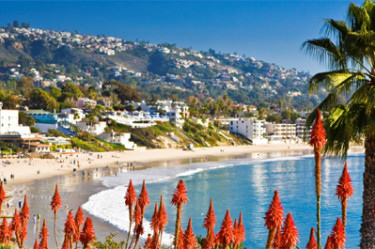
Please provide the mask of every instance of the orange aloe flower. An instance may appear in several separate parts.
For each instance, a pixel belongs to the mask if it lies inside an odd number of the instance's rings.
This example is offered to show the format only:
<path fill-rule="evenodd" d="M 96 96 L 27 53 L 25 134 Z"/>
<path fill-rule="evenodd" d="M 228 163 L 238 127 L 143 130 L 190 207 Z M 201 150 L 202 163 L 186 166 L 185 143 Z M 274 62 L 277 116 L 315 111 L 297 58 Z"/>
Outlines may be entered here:
<path fill-rule="evenodd" d="M 136 225 L 139 225 L 141 223 L 142 219 L 140 207 L 138 200 L 137 202 L 134 209 L 134 218 L 133 218 Z"/>
<path fill-rule="evenodd" d="M 342 201 L 351 197 L 352 196 L 354 191 L 352 185 L 351 179 L 349 174 L 347 170 L 347 164 L 345 161 L 345 165 L 341 176 L 339 180 L 338 184 L 336 188 L 336 194 L 341 201 Z"/>
<path fill-rule="evenodd" d="M 227 208 L 226 213 L 224 219 L 221 225 L 221 228 L 218 234 L 218 238 L 221 245 L 225 248 L 234 242 L 234 236 L 233 231 L 232 222 L 229 211 Z"/>
<path fill-rule="evenodd" d="M 319 109 L 317 109 L 316 118 L 315 122 L 312 129 L 310 136 L 310 145 L 314 146 L 314 148 L 323 148 L 326 142 L 326 134 L 322 121 L 321 117 L 321 113 Z"/>
<path fill-rule="evenodd" d="M 299 242 L 298 235 L 299 237 L 298 231 L 295 225 L 292 215 L 289 212 L 284 222 L 284 226 L 282 228 L 282 235 L 281 239 L 282 243 L 282 248 L 286 248 L 287 249 L 296 247 L 296 243 Z"/>
<path fill-rule="evenodd" d="M 275 229 L 280 226 L 282 226 L 283 219 L 284 213 L 283 208 L 280 200 L 278 191 L 276 190 L 274 193 L 273 199 L 270 205 L 268 210 L 265 215 L 264 220 L 265 218 L 265 226 L 267 226 L 267 229 Z"/>
<path fill-rule="evenodd" d="M 270 249 L 273 243 L 274 237 L 275 237 L 275 233 L 277 228 L 282 226 L 283 219 L 284 213 L 283 208 L 280 200 L 278 191 L 276 190 L 275 189 L 274 194 L 274 195 L 268 210 L 265 214 L 265 225 L 269 231 L 267 240 L 266 249 Z"/>
<path fill-rule="evenodd" d="M 39 235 L 40 240 L 39 247 L 41 249 L 48 249 L 48 235 L 49 237 L 48 229 L 46 225 L 46 219 L 44 219 L 42 228 Z"/>
<path fill-rule="evenodd" d="M 3 182 L 1 182 L 0 187 L 0 215 L 1 213 L 1 208 L 6 199 L 6 195 L 3 187 Z"/>
<path fill-rule="evenodd" d="M 95 232 L 93 227 L 91 218 L 89 217 L 87 217 L 85 222 L 80 236 L 80 241 L 82 242 L 83 246 L 84 249 L 89 248 L 89 243 L 95 240 Z"/>
<path fill-rule="evenodd" d="M 136 193 L 134 187 L 132 183 L 132 180 L 130 180 L 125 197 L 124 196 L 125 200 L 125 205 L 127 206 L 131 206 L 135 204 L 137 198 Z"/>
<path fill-rule="evenodd" d="M 334 248 L 344 248 L 345 246 L 345 242 L 346 238 L 345 233 L 345 229 L 342 222 L 340 218 L 338 217 L 335 225 L 333 228 L 331 235 L 332 241 Z"/>
<path fill-rule="evenodd" d="M 204 220 L 204 224 L 203 227 L 207 229 L 212 228 L 212 230 L 215 226 L 216 222 L 216 217 L 214 211 L 212 198 L 210 198 L 210 203 L 209 208 L 207 212 L 206 216 Z"/>
<path fill-rule="evenodd" d="M 178 248 L 181 249 L 185 248 L 184 245 L 184 234 L 181 224 L 179 226 L 179 237 Z M 176 236 L 174 239 L 174 244 L 176 244 Z"/>
<path fill-rule="evenodd" d="M 159 214 L 159 223 L 160 225 L 159 230 L 162 231 L 163 231 L 165 227 L 168 223 L 168 216 L 166 211 L 165 206 L 163 202 L 163 198 L 162 195 L 160 199 Z"/>
<path fill-rule="evenodd" d="M 152 218 L 151 217 L 150 228 L 155 232 L 153 233 L 158 233 L 160 226 L 160 222 L 158 208 L 158 204 L 156 201 L 154 211 Z"/>
<path fill-rule="evenodd" d="M 148 236 L 145 242 L 144 247 L 144 248 L 149 249 L 151 248 L 152 242 L 151 234 L 148 234 Z"/>
<path fill-rule="evenodd" d="M 70 247 L 73 247 L 74 238 L 78 232 L 77 233 L 77 229 L 79 232 L 79 228 L 77 228 L 75 220 L 72 214 L 72 211 L 69 211 L 65 224 L 64 228 L 65 238 L 67 241 Z"/>
<path fill-rule="evenodd" d="M 345 161 L 345 165 L 343 171 L 336 188 L 336 194 L 341 202 L 342 206 L 342 217 L 343 225 L 346 226 L 346 215 L 347 199 L 348 199 L 352 196 L 354 191 L 352 186 L 352 182 L 351 181 L 350 176 L 347 170 L 347 164 Z"/>
<path fill-rule="evenodd" d="M 243 224 L 242 213 L 243 212 L 240 212 L 239 221 L 237 225 L 237 219 L 235 219 L 234 232 L 234 243 L 235 247 L 238 247 L 244 240 L 245 242 L 245 229 Z"/>
<path fill-rule="evenodd" d="M 189 222 L 186 230 L 185 231 L 183 238 L 184 244 L 184 249 L 190 249 L 194 248 L 197 244 L 194 233 L 192 227 L 192 218 L 189 218 Z"/>
<path fill-rule="evenodd" d="M 317 249 L 317 243 L 315 239 L 315 230 L 316 229 L 312 228 L 310 233 L 310 237 L 308 242 L 306 246 L 306 249 Z"/>
<path fill-rule="evenodd" d="M 334 246 L 332 240 L 332 236 L 331 235 L 327 237 L 326 245 L 325 245 L 324 249 L 334 249 Z"/>
<path fill-rule="evenodd" d="M 146 205 L 147 207 L 150 204 L 148 195 L 145 183 L 145 180 L 143 180 L 143 185 L 141 191 L 141 192 L 138 198 L 139 206 L 141 210 L 141 214 L 143 218 L 144 215 Z"/>
<path fill-rule="evenodd" d="M 23 248 L 24 241 L 26 240 L 27 236 L 27 224 L 25 221 L 22 226 L 22 228 L 19 238 L 20 236 L 20 240 L 21 248 Z"/>
<path fill-rule="evenodd" d="M 71 249 L 71 247 L 69 245 L 68 239 L 69 240 L 67 236 L 65 236 L 64 239 L 61 249 Z"/>
<path fill-rule="evenodd" d="M 187 191 L 185 187 L 184 182 L 182 179 L 180 179 L 176 188 L 173 195 L 172 202 L 171 200 L 172 205 L 176 206 L 179 204 L 187 204 L 185 203 L 189 200 L 187 196 Z"/>
<path fill-rule="evenodd" d="M 19 233 L 17 232 L 19 231 L 21 227 L 21 223 L 20 218 L 18 214 L 17 209 L 15 209 L 14 215 L 13 217 L 10 226 L 11 224 L 11 230 L 15 232 L 15 233 Z"/>
<path fill-rule="evenodd" d="M 0 242 L 6 245 L 8 245 L 10 241 L 10 237 L 11 231 L 9 229 L 7 220 L 4 216 L 3 219 L 2 223 L 0 227 Z"/>
<path fill-rule="evenodd" d="M 29 215 L 30 213 L 27 200 L 27 195 L 25 195 L 24 198 L 24 200 L 22 208 L 20 214 L 21 222 L 23 223 L 28 220 L 29 220 Z"/>
<path fill-rule="evenodd" d="M 34 244 L 33 249 L 39 249 L 39 247 L 37 239 L 35 239 L 35 243 Z"/>
<path fill-rule="evenodd" d="M 58 186 L 56 183 L 55 191 L 54 195 L 50 204 L 51 206 L 52 211 L 55 213 L 57 213 L 58 209 L 62 206 L 62 202 L 58 191 Z"/>
<path fill-rule="evenodd" d="M 84 216 L 81 208 L 80 206 L 77 210 L 75 217 L 76 228 L 77 226 L 78 228 L 82 225 L 83 225 L 85 217 Z"/>

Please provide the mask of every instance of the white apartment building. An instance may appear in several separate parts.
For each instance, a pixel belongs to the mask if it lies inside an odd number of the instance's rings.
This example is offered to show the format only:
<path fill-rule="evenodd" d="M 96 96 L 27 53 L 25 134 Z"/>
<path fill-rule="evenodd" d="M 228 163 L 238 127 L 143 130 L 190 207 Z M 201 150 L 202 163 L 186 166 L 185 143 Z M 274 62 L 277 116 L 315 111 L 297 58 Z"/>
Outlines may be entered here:
<path fill-rule="evenodd" d="M 296 136 L 304 140 L 308 140 L 308 137 L 309 139 L 311 129 L 307 129 L 305 125 L 306 125 L 306 119 L 304 118 L 297 118 L 296 121 Z"/>
<path fill-rule="evenodd" d="M 275 124 L 269 123 L 265 125 L 267 134 L 269 134 L 271 140 L 276 140 L 295 139 L 296 137 L 296 125 L 294 124 Z"/>
<path fill-rule="evenodd" d="M 24 136 L 30 136 L 31 132 L 30 131 L 30 127 L 26 126 L 19 125 L 19 111 L 17 110 L 3 110 L 2 107 L 3 104 L 0 101 L 0 135 L 15 135 L 23 137 Z"/>
<path fill-rule="evenodd" d="M 234 119 L 229 121 L 229 130 L 230 132 L 239 134 L 247 138 L 252 141 L 253 144 L 267 144 L 267 140 L 265 137 L 266 133 L 265 124 L 265 120 L 247 119 Z"/>

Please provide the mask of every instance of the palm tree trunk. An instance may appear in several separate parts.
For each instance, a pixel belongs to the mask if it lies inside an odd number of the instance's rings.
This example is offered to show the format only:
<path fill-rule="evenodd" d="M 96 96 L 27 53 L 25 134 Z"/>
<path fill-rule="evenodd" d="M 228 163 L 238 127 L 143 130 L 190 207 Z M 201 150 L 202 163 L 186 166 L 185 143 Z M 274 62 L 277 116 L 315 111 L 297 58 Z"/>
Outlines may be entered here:
<path fill-rule="evenodd" d="M 321 148 L 314 148 L 315 164 L 315 175 L 316 195 L 316 208 L 317 214 L 316 212 L 317 218 L 317 239 L 318 249 L 322 248 L 321 247 L 321 226 L 320 209 L 321 185 Z"/>
<path fill-rule="evenodd" d="M 178 244 L 179 240 L 179 236 L 180 228 L 181 218 L 182 204 L 178 204 L 177 207 L 176 223 L 175 226 L 175 242 L 174 247 L 175 249 L 179 249 Z"/>
<path fill-rule="evenodd" d="M 360 231 L 361 233 L 361 237 L 360 248 L 362 249 L 375 248 L 375 219 L 373 211 L 375 202 L 375 134 L 371 134 L 366 136 L 365 143 L 365 170 L 363 176 L 363 182 L 364 186 L 363 193 L 363 201 L 362 222 Z"/>
<path fill-rule="evenodd" d="M 271 248 L 273 244 L 274 238 L 276 230 L 275 228 L 271 228 L 269 231 L 267 242 L 266 247 L 264 248 L 268 249 L 272 249 Z"/>

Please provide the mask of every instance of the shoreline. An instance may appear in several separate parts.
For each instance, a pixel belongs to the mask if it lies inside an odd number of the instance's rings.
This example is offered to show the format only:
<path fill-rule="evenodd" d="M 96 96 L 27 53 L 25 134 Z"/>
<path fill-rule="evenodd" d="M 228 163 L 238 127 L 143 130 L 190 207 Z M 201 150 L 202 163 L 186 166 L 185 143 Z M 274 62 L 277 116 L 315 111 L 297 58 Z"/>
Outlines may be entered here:
<path fill-rule="evenodd" d="M 17 183 L 11 182 L 6 186 L 6 193 L 10 193 L 13 200 L 9 211 L 13 210 L 19 200 L 23 200 L 23 194 L 28 193 L 28 198 L 31 214 L 40 213 L 49 220 L 53 219 L 53 212 L 50 212 L 49 203 L 54 191 L 55 184 L 59 185 L 60 194 L 65 206 L 58 214 L 58 227 L 63 227 L 69 209 L 75 210 L 80 206 L 87 202 L 90 196 L 105 190 L 112 189 L 112 187 L 106 187 L 100 179 L 104 176 L 115 176 L 127 169 L 120 164 L 106 168 L 105 164 L 101 167 L 96 167 L 97 164 L 93 164 L 87 168 L 81 167 L 75 176 L 70 170 L 69 172 L 48 177 L 42 177 L 39 179 L 30 179 L 27 181 Z M 312 154 L 312 149 L 308 146 L 299 146 L 288 148 L 286 145 L 282 150 L 278 149 L 274 145 L 272 149 L 268 148 L 255 149 L 249 150 L 249 146 L 242 146 L 242 148 L 236 147 L 226 150 L 225 146 L 224 152 L 220 152 L 223 147 L 205 148 L 198 153 L 192 152 L 183 153 L 177 157 L 170 155 L 157 161 L 154 158 L 161 158 L 165 155 L 160 153 L 162 151 L 166 153 L 172 150 L 157 150 L 159 153 L 159 157 L 138 159 L 135 169 L 136 171 L 150 168 L 191 164 L 205 162 L 217 162 L 235 159 L 249 158 L 249 160 L 260 160 L 268 158 L 284 158 L 290 156 L 298 156 Z M 123 239 L 126 235 L 126 233 L 107 221 L 93 215 L 84 210 L 84 215 L 92 218 L 98 240 L 103 241 L 110 232 L 116 234 L 115 240 Z M 26 245 L 32 246 L 33 240 L 38 236 L 39 224 L 32 225 L 31 220 L 28 229 L 30 237 L 27 241 Z M 82 171 L 91 172 L 92 174 L 81 175 Z M 48 228 L 53 230 L 52 223 L 48 223 Z M 59 236 L 62 236 L 62 230 L 58 230 Z M 53 244 L 53 236 L 51 236 L 51 243 Z M 190 155 L 187 157 L 182 155 L 184 154 Z M 136 154 L 136 151 L 131 154 Z"/>
<path fill-rule="evenodd" d="M 134 170 L 143 168 L 149 165 L 157 166 L 172 161 L 185 160 L 201 158 L 215 158 L 239 156 L 247 154 L 258 153 L 286 152 L 291 151 L 312 151 L 311 145 L 303 144 L 279 144 L 275 145 L 255 145 L 233 146 L 211 147 L 197 148 L 192 151 L 186 151 L 178 149 L 157 149 L 138 151 L 111 152 L 66 154 L 62 155 L 54 154 L 57 159 L 2 159 L 0 169 L 0 176 L 1 180 L 7 179 L 7 185 L 19 184 L 41 179 L 62 175 L 72 174 L 74 169 L 78 171 L 107 167 L 114 167 L 123 166 Z M 14 175 L 14 179 L 11 179 L 11 175 Z"/>

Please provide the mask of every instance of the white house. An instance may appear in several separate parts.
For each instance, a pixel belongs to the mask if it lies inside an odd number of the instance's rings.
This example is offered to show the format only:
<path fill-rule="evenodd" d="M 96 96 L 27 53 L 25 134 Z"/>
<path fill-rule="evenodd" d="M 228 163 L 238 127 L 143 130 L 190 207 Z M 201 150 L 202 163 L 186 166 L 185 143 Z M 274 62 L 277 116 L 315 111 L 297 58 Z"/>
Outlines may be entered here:
<path fill-rule="evenodd" d="M 102 121 L 92 123 L 84 121 L 81 121 L 76 124 L 78 128 L 84 131 L 94 135 L 96 136 L 106 131 L 105 130 L 105 129 L 107 126 L 106 122 L 102 122 Z"/>
<path fill-rule="evenodd" d="M 61 121 L 65 121 L 75 124 L 85 118 L 85 113 L 84 115 L 83 110 L 76 108 L 69 108 L 65 109 L 62 109 L 60 113 L 59 117 Z"/>
<path fill-rule="evenodd" d="M 229 130 L 230 132 L 240 134 L 245 137 L 252 141 L 253 144 L 267 144 L 267 140 L 265 137 L 266 133 L 265 124 L 265 120 L 249 119 L 234 119 L 229 121 Z"/>
<path fill-rule="evenodd" d="M 97 136 L 98 138 L 110 143 L 120 144 L 124 146 L 127 149 L 134 149 L 136 148 L 136 144 L 134 142 L 130 141 L 131 135 L 130 133 L 123 133 L 111 131 L 109 132 L 105 132 Z"/>
<path fill-rule="evenodd" d="M 22 137 L 23 136 L 30 136 L 31 132 L 30 131 L 30 127 L 26 126 L 19 125 L 19 111 L 17 110 L 6 110 L 2 109 L 2 104 L 0 101 L 0 135 L 17 135 Z"/>

